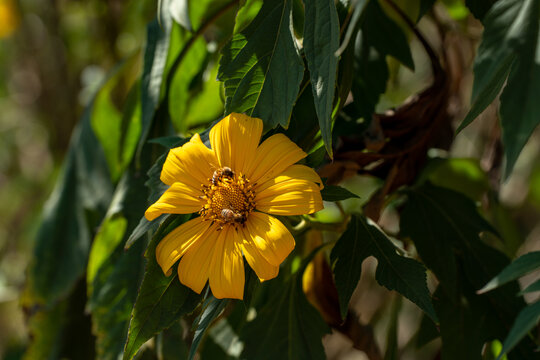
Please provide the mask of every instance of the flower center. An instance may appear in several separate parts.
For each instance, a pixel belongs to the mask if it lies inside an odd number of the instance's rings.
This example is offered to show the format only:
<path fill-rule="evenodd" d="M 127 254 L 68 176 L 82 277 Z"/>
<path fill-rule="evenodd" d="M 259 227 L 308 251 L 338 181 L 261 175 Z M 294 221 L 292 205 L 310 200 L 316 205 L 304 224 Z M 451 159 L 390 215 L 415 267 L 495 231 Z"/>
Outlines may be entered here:
<path fill-rule="evenodd" d="M 243 225 L 251 212 L 255 207 L 255 194 L 249 181 L 243 174 L 237 174 L 231 169 L 226 166 L 215 171 L 208 185 L 202 185 L 202 191 L 207 202 L 199 212 L 205 221 L 208 220 L 219 223 L 222 227 L 226 224 L 230 224 L 235 226 Z"/>

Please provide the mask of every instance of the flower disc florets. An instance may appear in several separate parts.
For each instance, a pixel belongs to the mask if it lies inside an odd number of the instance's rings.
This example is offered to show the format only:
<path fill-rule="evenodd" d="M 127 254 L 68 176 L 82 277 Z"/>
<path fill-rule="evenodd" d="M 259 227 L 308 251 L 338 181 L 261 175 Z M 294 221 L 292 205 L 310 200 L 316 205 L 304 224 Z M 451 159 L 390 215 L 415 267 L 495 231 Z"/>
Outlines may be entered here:
<path fill-rule="evenodd" d="M 219 224 L 221 228 L 226 224 L 230 224 L 235 226 L 244 225 L 249 215 L 255 207 L 255 194 L 249 181 L 243 174 L 235 174 L 228 166 L 215 171 L 213 177 L 208 179 L 209 185 L 202 185 L 203 198 L 207 201 L 203 208 L 199 212 L 206 222 L 210 220 Z"/>

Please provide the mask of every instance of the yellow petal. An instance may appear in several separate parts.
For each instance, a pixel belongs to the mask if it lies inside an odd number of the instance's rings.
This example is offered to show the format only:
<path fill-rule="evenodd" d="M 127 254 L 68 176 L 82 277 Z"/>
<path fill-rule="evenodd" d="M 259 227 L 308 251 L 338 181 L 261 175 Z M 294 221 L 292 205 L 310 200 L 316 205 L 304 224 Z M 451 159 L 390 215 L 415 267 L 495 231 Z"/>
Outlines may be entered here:
<path fill-rule="evenodd" d="M 247 177 L 252 183 L 263 182 L 278 175 L 290 166 L 294 164 L 308 155 L 283 134 L 275 134 L 264 141 L 257 149 L 254 160 L 247 169 L 245 173 Z"/>
<path fill-rule="evenodd" d="M 323 208 L 322 198 L 318 186 L 314 183 L 310 181 L 299 179 L 289 179 L 275 184 L 263 190 L 256 193 L 255 201 L 257 210 L 276 215 L 300 215 L 313 213 Z"/>
<path fill-rule="evenodd" d="M 271 178 L 264 182 L 259 184 L 254 188 L 255 192 L 260 192 L 276 184 L 295 179 L 301 179 L 310 181 L 319 184 L 319 189 L 323 189 L 324 187 L 321 179 L 317 173 L 311 168 L 307 166 L 298 164 L 287 167 L 287 169 L 275 177 Z"/>
<path fill-rule="evenodd" d="M 272 265 L 264 258 L 255 245 L 253 241 L 249 235 L 245 233 L 245 228 L 239 228 L 243 235 L 242 251 L 250 267 L 254 270 L 258 277 L 262 281 L 269 280 L 275 278 L 278 274 L 279 270 L 279 266 Z"/>
<path fill-rule="evenodd" d="M 197 212 L 204 206 L 205 202 L 199 197 L 203 195 L 201 190 L 192 188 L 192 187 L 180 182 L 176 182 L 168 189 L 164 193 L 159 199 L 146 210 L 145 216 L 150 222 L 162 214 L 187 214 Z"/>
<path fill-rule="evenodd" d="M 212 177 L 213 172 L 218 166 L 218 162 L 213 151 L 207 148 L 201 141 L 199 134 L 195 134 L 189 142 L 180 147 L 176 148 L 170 150 L 162 169 L 160 180 L 169 186 L 176 182 L 181 182 L 196 188 L 200 188 L 202 184 L 208 183 L 208 179 Z"/>
<path fill-rule="evenodd" d="M 206 283 L 209 277 L 209 270 L 214 267 L 212 263 L 217 240 L 220 233 L 216 224 L 214 224 L 194 243 L 181 259 L 178 268 L 178 273 L 180 282 L 194 291 L 200 294 Z"/>
<path fill-rule="evenodd" d="M 171 275 L 171 268 L 175 262 L 183 256 L 188 249 L 201 238 L 210 225 L 209 222 L 202 221 L 202 218 L 198 217 L 181 225 L 172 231 L 162 239 L 156 248 L 156 259 L 163 271 L 167 276 Z"/>
<path fill-rule="evenodd" d="M 231 168 L 235 171 L 245 173 L 246 164 L 251 164 L 261 137 L 263 126 L 262 120 L 257 118 L 252 118 L 244 114 L 232 113 L 223 119 L 212 128 L 209 136 L 212 148 L 215 152 L 221 167 L 227 166 Z"/>
<path fill-rule="evenodd" d="M 262 213 L 254 212 L 249 215 L 246 225 L 244 233 L 249 241 L 254 245 L 270 265 L 279 266 L 290 253 L 294 249 L 295 243 L 294 239 L 288 230 L 280 221 L 273 217 Z"/>
<path fill-rule="evenodd" d="M 214 260 L 210 269 L 209 282 L 212 293 L 216 298 L 228 298 L 243 299 L 244 285 L 245 281 L 243 260 L 240 246 L 241 240 L 238 232 L 230 226 L 226 226 L 221 232 L 215 245 Z"/>

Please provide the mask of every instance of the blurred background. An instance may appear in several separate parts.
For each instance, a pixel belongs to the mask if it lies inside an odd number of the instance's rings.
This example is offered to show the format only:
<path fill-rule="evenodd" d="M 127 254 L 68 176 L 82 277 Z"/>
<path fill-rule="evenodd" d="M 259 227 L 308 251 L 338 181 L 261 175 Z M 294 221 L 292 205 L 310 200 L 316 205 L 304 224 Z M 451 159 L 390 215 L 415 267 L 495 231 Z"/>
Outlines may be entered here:
<path fill-rule="evenodd" d="M 70 135 L 80 115 L 108 74 L 118 63 L 140 51 L 144 43 L 146 25 L 155 15 L 156 1 L 93 0 L 79 1 L 0 0 L 0 358 L 19 359 L 29 341 L 19 299 L 24 286 L 26 266 L 31 256 L 32 243 L 40 220 L 41 209 L 51 191 L 69 143 Z M 431 180 L 467 193 L 479 202 L 486 203 L 490 194 L 498 194 L 485 214 L 505 237 L 505 252 L 512 258 L 521 253 L 540 249 L 540 160 L 540 131 L 536 131 L 522 153 L 513 174 L 505 184 L 500 183 L 501 154 L 500 135 L 495 104 L 489 107 L 481 117 L 456 137 L 448 158 L 458 158 L 431 172 Z M 483 27 L 470 14 L 461 0 L 446 0 L 437 4 L 435 11 L 439 25 L 424 19 L 420 24 L 421 30 L 436 48 L 446 45 L 437 42 L 438 36 L 430 36 L 437 31 L 446 31 L 454 45 L 448 53 L 458 67 L 460 83 L 455 92 L 455 118 L 461 120 L 467 111 L 472 79 L 472 60 Z M 377 311 L 390 301 L 395 302 L 400 314 L 401 346 L 412 338 L 411 321 L 418 324 L 420 313 L 407 302 L 403 304 L 365 275 L 353 298 L 363 323 L 374 323 L 376 317 L 383 318 L 374 329 L 378 343 L 384 344 L 385 317 L 393 316 Z M 383 111 L 402 102 L 409 96 L 425 88 L 430 82 L 428 61 L 413 38 L 412 49 L 417 70 L 414 74 L 395 63 L 387 93 L 383 96 L 378 110 Z M 335 336 L 325 341 L 329 358 L 358 358 L 362 355 L 350 346 L 345 339 Z M 348 179 L 342 184 L 365 199 L 381 184 L 373 179 L 356 176 Z M 396 222 L 391 208 L 382 215 L 381 223 L 390 235 Z M 330 217 L 339 210 L 328 208 L 324 216 Z M 361 206 L 363 202 L 354 200 L 344 206 Z M 366 262 L 367 272 L 375 263 Z"/>
<path fill-rule="evenodd" d="M 24 286 L 26 266 L 31 255 L 32 242 L 39 224 L 41 208 L 51 191 L 69 143 L 71 133 L 80 115 L 111 69 L 123 59 L 138 52 L 143 44 L 146 31 L 146 25 L 155 15 L 155 3 L 151 1 L 98 0 L 78 1 L 0 0 L 0 358 L 18 358 L 28 341 L 22 311 L 19 305 L 19 296 Z"/>

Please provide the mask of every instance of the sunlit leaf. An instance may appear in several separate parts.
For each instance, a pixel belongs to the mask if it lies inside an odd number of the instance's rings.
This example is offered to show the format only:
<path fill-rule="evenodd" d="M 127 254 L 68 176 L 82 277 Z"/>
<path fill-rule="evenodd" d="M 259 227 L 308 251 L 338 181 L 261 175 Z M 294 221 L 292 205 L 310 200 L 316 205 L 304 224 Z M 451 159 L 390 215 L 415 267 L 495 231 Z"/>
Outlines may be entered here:
<path fill-rule="evenodd" d="M 234 35 L 230 43 L 223 49 L 218 76 L 219 80 L 224 82 L 226 99 L 225 108 L 226 113 L 237 112 L 261 118 L 269 129 L 281 124 L 284 128 L 288 126 L 290 114 L 298 93 L 304 70 L 303 63 L 298 53 L 290 28 L 291 6 L 291 0 L 271 0 L 264 2 L 263 6 L 253 21 L 244 30 Z"/>

